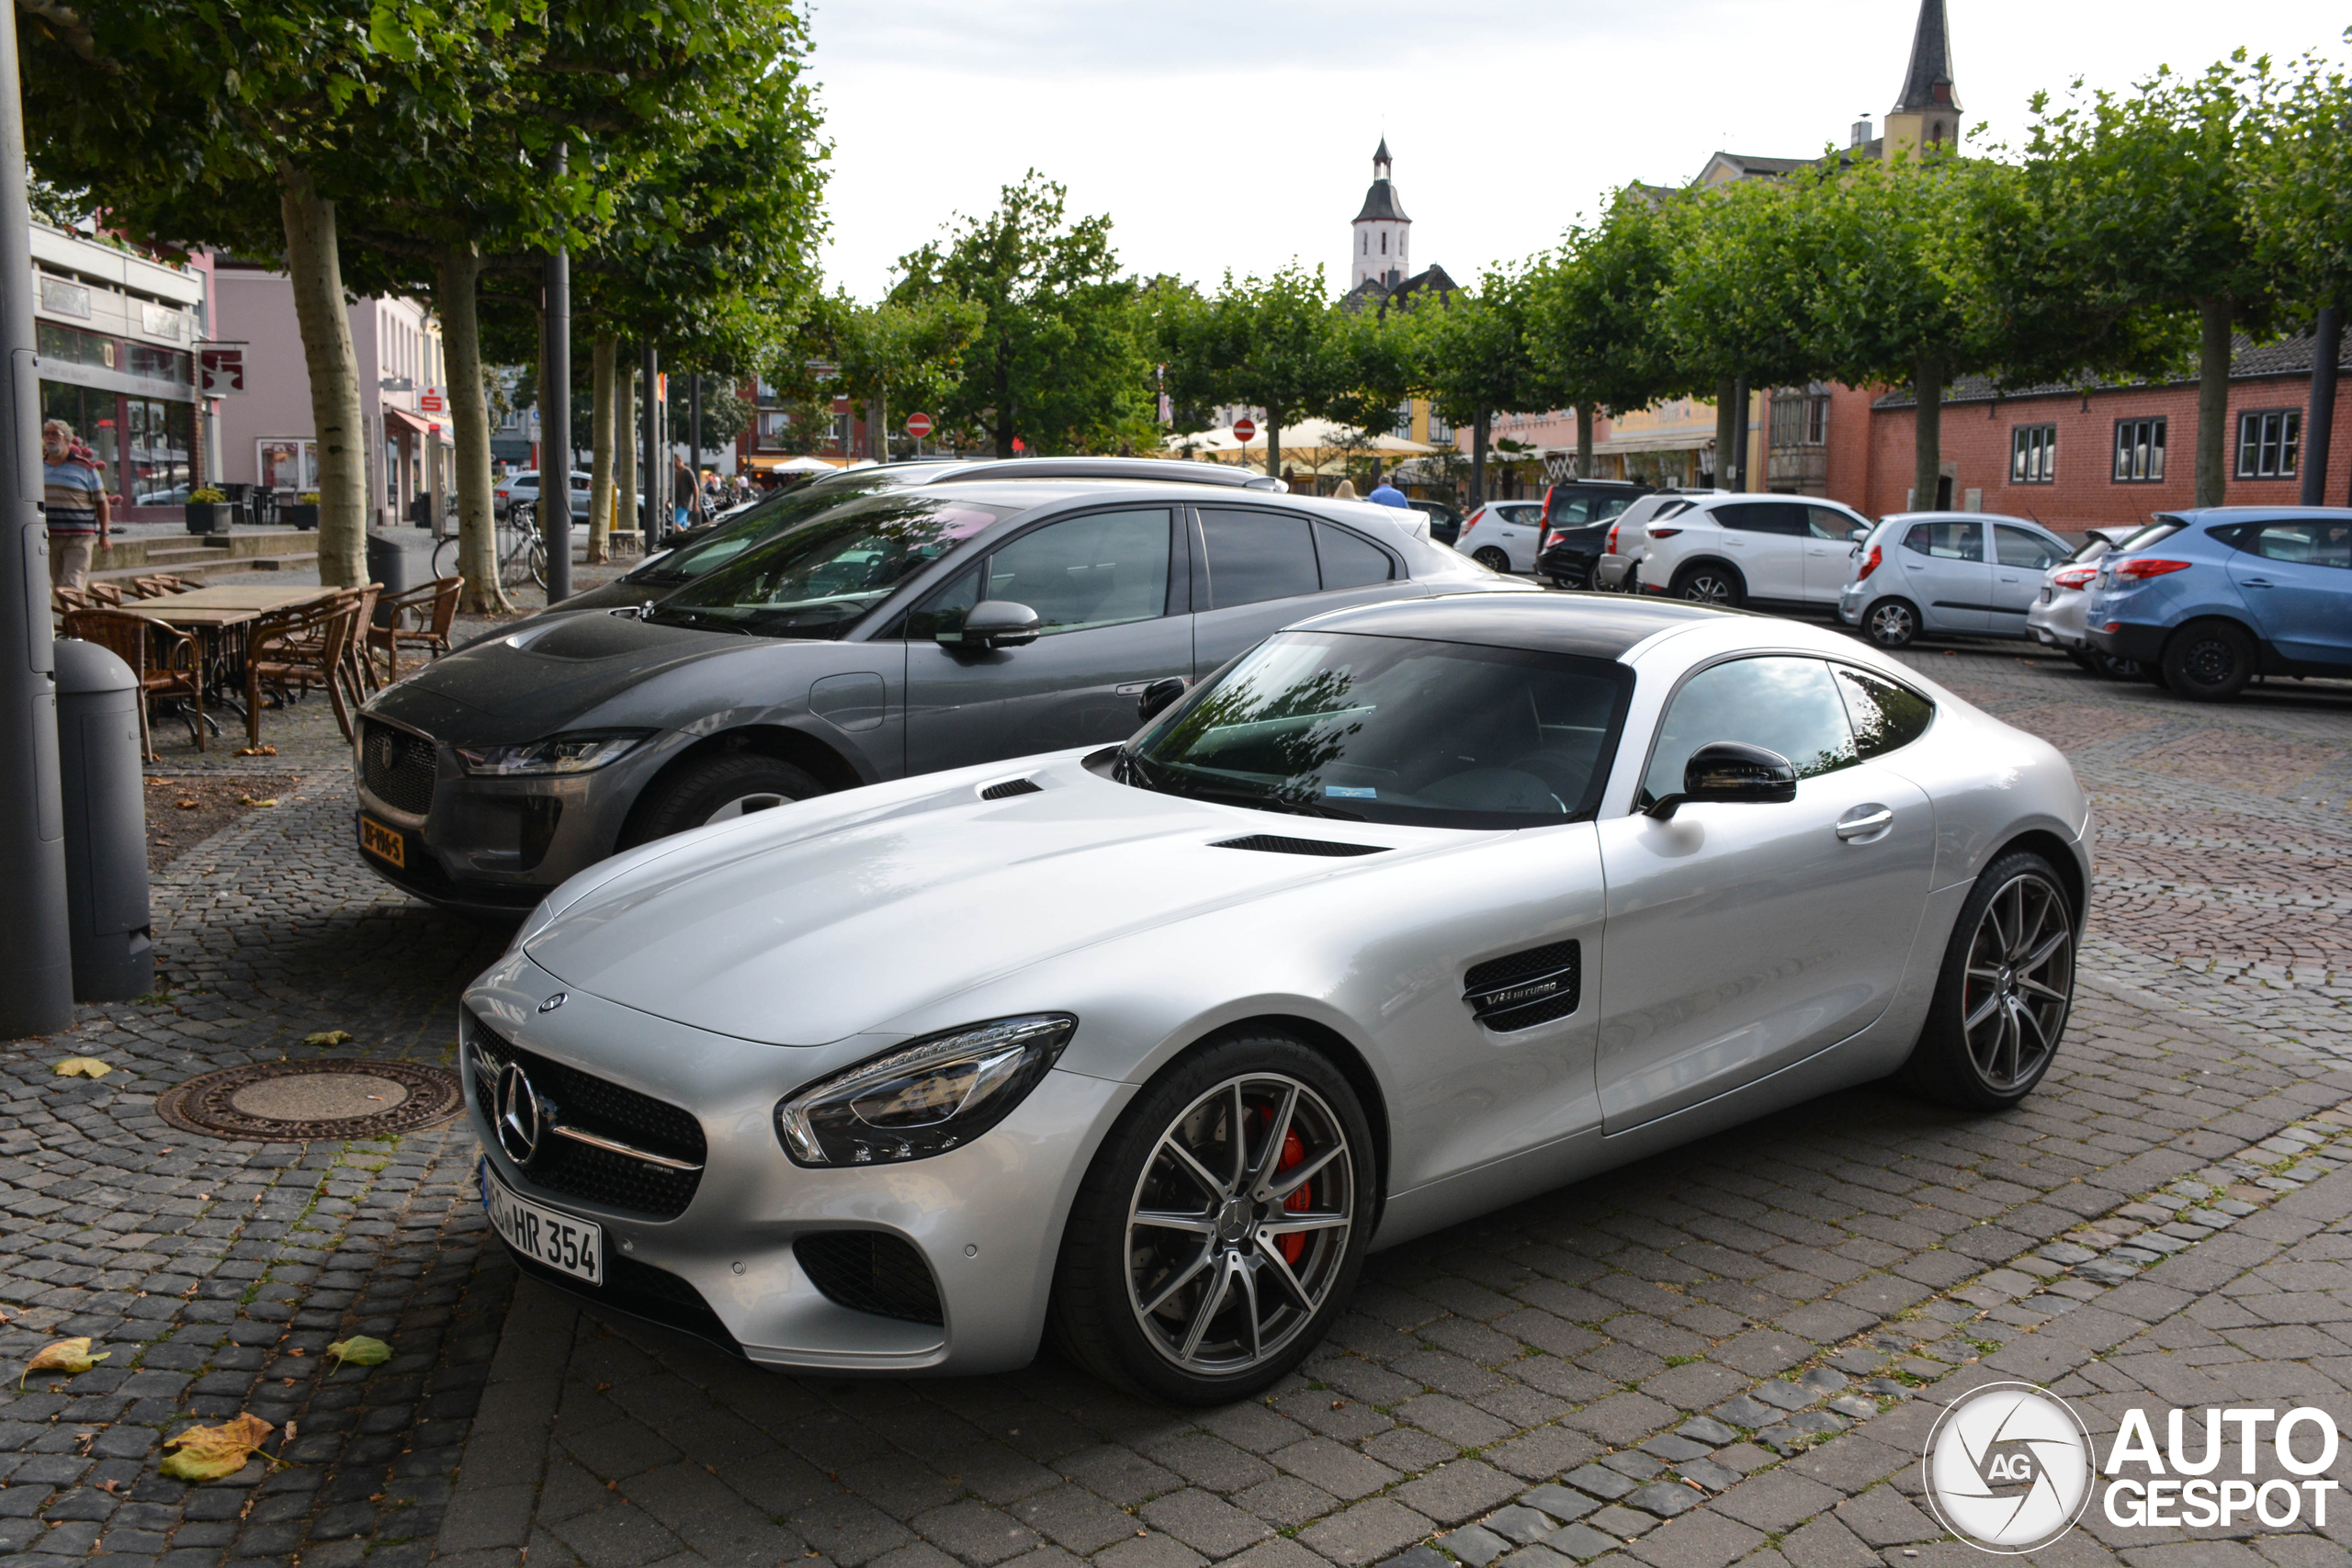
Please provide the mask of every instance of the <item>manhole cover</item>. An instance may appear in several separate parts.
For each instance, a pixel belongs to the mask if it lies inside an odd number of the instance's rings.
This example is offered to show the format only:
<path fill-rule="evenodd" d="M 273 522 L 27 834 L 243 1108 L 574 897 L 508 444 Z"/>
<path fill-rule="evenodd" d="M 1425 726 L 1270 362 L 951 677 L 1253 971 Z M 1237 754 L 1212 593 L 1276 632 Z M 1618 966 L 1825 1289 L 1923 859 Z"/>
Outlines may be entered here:
<path fill-rule="evenodd" d="M 287 1141 L 363 1139 L 398 1134 L 446 1121 L 462 1109 L 462 1094 L 456 1076 L 439 1067 L 402 1062 L 361 1060 L 254 1063 L 198 1077 L 164 1092 L 156 1100 L 156 1111 L 168 1122 L 186 1131 L 249 1140 Z"/>

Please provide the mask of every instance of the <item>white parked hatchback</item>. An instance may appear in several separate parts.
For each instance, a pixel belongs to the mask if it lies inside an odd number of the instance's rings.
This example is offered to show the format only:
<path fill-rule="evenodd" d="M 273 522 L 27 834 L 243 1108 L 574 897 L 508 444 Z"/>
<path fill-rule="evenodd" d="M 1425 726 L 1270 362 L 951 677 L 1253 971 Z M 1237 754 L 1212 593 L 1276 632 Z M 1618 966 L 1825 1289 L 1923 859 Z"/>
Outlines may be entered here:
<path fill-rule="evenodd" d="M 1494 570 L 1524 575 L 1533 572 L 1544 533 L 1542 501 L 1493 501 L 1478 508 L 1464 524 L 1453 547 Z"/>
<path fill-rule="evenodd" d="M 1849 577 L 1849 553 L 1872 527 L 1865 517 L 1840 504 L 1817 498 L 1726 493 L 1695 498 L 1690 506 L 1645 527 L 1643 559 L 1635 570 L 1643 592 L 1732 607 L 1834 609 Z"/>

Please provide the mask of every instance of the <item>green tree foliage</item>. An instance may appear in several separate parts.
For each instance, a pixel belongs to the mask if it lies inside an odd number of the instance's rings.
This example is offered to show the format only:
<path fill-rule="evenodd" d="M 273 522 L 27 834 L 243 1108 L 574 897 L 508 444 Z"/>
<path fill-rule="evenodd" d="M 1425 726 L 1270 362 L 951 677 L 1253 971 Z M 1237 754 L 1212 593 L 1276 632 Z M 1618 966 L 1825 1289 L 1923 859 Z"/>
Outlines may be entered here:
<path fill-rule="evenodd" d="M 1181 406 L 1195 410 L 1221 404 L 1238 404 L 1265 410 L 1266 472 L 1280 475 L 1282 429 L 1307 418 L 1325 417 L 1353 380 L 1320 267 L 1309 272 L 1295 261 L 1265 277 L 1226 276 L 1215 295 L 1165 301 L 1158 321 L 1168 356 L 1170 397 Z"/>
<path fill-rule="evenodd" d="M 2071 290 L 2081 302 L 2074 311 L 2119 322 L 2139 313 L 2193 312 L 2198 331 L 2199 413 L 2196 455 L 2196 502 L 2219 505 L 2225 482 L 2227 382 L 2234 331 L 2266 334 L 2277 320 L 2278 299 L 2248 217 L 2248 162 L 2243 146 L 2260 72 L 2240 52 L 2192 77 L 2163 70 L 2127 94 L 2075 92 L 2062 108 L 2036 95 L 2017 197 L 2049 247 L 2041 265 L 2051 292 Z M 2137 326 L 2131 336 L 2162 341 L 2161 331 Z"/>
<path fill-rule="evenodd" d="M 1629 412 L 1701 389 L 1672 354 L 1661 311 L 1673 268 L 1668 228 L 1655 200 L 1635 187 L 1618 192 L 1599 225 L 1571 227 L 1555 256 L 1538 268 L 1532 281 L 1531 327 L 1537 350 L 1577 412 L 1578 473 L 1591 478 L 1593 414 L 1597 407 Z"/>
<path fill-rule="evenodd" d="M 1120 274 L 1107 217 L 1068 218 L 1065 188 L 1031 170 L 1019 185 L 1005 186 L 994 212 L 963 219 L 948 235 L 902 257 L 891 300 L 901 305 L 946 295 L 980 310 L 983 324 L 939 411 L 949 430 L 981 433 L 1001 458 L 1013 456 L 1015 439 L 1037 454 L 1129 450 L 1154 440 L 1146 326 L 1136 308 L 1137 285 Z"/>
<path fill-rule="evenodd" d="M 1563 388 L 1554 367 L 1542 353 L 1534 327 L 1538 266 L 1505 266 L 1483 273 L 1476 289 L 1458 289 L 1450 296 L 1417 299 L 1402 313 L 1417 389 L 1451 423 L 1472 430 L 1470 505 L 1484 503 L 1492 419 L 1499 412 L 1559 407 Z"/>
<path fill-rule="evenodd" d="M 888 442 L 896 409 L 922 410 L 940 404 L 963 380 L 965 353 L 987 327 L 984 309 L 943 288 L 904 299 L 887 299 L 873 306 L 864 306 L 840 293 L 830 301 L 822 316 L 840 378 L 840 390 L 868 409 L 869 456 L 882 461 L 889 456 Z"/>

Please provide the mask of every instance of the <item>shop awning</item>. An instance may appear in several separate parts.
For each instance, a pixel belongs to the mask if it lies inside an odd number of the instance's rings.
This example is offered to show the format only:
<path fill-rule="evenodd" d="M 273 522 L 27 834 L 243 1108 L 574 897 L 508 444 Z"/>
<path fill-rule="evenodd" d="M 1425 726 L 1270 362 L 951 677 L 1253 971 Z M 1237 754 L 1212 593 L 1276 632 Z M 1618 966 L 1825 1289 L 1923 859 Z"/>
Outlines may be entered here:
<path fill-rule="evenodd" d="M 388 434 L 395 431 L 404 431 L 415 436 L 435 438 L 445 446 L 454 446 L 453 432 L 446 419 L 430 419 L 390 404 L 381 407 Z"/>
<path fill-rule="evenodd" d="M 1715 444 L 1713 431 L 1675 431 L 1671 432 L 1643 432 L 1596 442 L 1592 450 L 1598 455 L 1709 449 Z M 1575 448 L 1555 449 L 1572 455 Z"/>

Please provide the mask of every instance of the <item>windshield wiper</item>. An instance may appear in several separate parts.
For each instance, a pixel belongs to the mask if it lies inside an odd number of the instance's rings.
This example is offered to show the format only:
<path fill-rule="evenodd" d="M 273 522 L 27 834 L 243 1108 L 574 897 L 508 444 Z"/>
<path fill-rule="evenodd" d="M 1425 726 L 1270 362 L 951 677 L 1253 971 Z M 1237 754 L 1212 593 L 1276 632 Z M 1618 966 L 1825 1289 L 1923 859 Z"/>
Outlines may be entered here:
<path fill-rule="evenodd" d="M 748 637 L 755 635 L 734 621 L 707 617 L 700 612 L 686 608 L 658 609 L 654 615 L 643 618 L 651 625 L 682 625 L 684 629 L 703 629 L 723 631 Z"/>
<path fill-rule="evenodd" d="M 1202 784 L 1189 781 L 1171 781 L 1165 787 L 1167 792 L 1203 800 L 1287 814 L 1351 821 L 1366 820 L 1359 813 L 1293 797 L 1231 787 Z"/>

